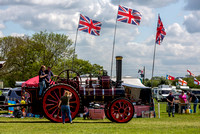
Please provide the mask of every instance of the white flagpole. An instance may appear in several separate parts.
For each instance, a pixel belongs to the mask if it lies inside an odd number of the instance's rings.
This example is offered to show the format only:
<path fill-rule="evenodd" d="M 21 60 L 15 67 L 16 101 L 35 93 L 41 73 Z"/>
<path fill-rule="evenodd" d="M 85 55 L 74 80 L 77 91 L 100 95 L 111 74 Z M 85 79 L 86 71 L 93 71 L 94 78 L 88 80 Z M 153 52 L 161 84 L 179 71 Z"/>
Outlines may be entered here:
<path fill-rule="evenodd" d="M 156 42 L 154 48 L 153 63 L 152 68 L 152 72 L 151 85 L 151 89 L 153 86 L 153 82 L 154 70 L 155 59 L 156 47 Z"/>
<path fill-rule="evenodd" d="M 78 32 L 78 29 L 80 21 L 80 15 L 79 17 L 79 21 L 76 33 L 75 39 L 74 50 L 72 62 L 72 69 L 73 71 L 73 67 L 75 55 L 76 45 Z"/>
<path fill-rule="evenodd" d="M 156 46 L 156 42 L 155 40 L 154 52 L 153 59 L 152 72 L 151 85 L 151 89 L 153 87 L 153 83 L 154 69 L 155 60 Z M 158 26 L 158 21 L 157 23 L 157 28 Z M 157 35 L 157 30 L 156 33 Z M 160 14 L 159 15 L 160 17 Z"/>
<path fill-rule="evenodd" d="M 116 20 L 114 33 L 113 46 L 112 53 L 111 66 L 111 75 L 110 76 L 112 80 L 112 76 L 113 62 L 114 55 L 115 43 L 116 34 L 117 24 L 117 18 L 116 16 Z M 117 11 L 117 15 L 118 17 L 118 13 Z M 119 6 L 118 7 L 119 9 Z"/>

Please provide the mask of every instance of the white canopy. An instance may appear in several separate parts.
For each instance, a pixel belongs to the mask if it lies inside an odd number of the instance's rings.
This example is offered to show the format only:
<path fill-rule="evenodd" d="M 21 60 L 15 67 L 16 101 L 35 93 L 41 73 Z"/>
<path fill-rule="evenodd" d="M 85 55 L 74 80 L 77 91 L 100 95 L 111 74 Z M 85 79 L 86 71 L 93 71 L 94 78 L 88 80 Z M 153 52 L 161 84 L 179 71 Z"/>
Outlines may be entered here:
<path fill-rule="evenodd" d="M 142 84 L 140 79 L 138 78 L 127 77 L 123 77 L 122 80 L 123 81 L 122 85 L 125 86 L 136 88 L 150 88 L 148 87 L 147 87 Z M 116 78 L 111 79 L 115 81 Z"/>

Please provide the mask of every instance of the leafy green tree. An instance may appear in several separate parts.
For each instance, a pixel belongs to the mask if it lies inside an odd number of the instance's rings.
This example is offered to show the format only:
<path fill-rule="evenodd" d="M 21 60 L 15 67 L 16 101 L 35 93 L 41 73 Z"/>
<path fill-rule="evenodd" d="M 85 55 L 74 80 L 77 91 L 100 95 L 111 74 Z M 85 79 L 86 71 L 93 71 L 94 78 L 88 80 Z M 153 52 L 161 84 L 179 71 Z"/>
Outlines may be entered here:
<path fill-rule="evenodd" d="M 41 32 L 33 34 L 32 37 L 25 36 L 21 37 L 13 37 L 11 36 L 0 38 L 0 60 L 6 61 L 5 65 L 0 71 L 0 79 L 4 81 L 4 85 L 14 87 L 15 81 L 20 80 L 24 81 L 37 75 L 41 65 L 51 66 L 55 74 L 57 74 L 62 71 L 66 69 L 72 69 L 72 58 L 74 50 L 72 46 L 72 41 L 66 35 L 62 34 L 53 33 L 49 33 L 46 31 L 41 31 Z M 74 66 L 73 68 L 81 74 L 90 73 L 94 74 L 98 74 L 98 71 L 103 69 L 103 67 L 99 65 L 95 64 L 93 65 L 88 61 L 77 59 L 76 56 L 74 62 Z"/>

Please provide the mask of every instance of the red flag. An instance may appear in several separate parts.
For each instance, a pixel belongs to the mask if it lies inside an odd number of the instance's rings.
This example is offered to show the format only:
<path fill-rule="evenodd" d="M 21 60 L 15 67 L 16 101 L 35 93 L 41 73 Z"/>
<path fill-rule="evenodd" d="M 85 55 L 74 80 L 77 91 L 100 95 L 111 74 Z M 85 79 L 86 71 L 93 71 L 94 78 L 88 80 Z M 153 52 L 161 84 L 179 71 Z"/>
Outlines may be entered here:
<path fill-rule="evenodd" d="M 192 76 L 195 77 L 195 75 L 188 69 L 187 71 L 191 77 Z"/>
<path fill-rule="evenodd" d="M 157 29 L 156 40 L 156 44 L 159 44 L 160 46 L 160 44 L 163 40 L 166 34 L 163 24 L 159 15 L 158 14 L 158 18 Z"/>
<path fill-rule="evenodd" d="M 187 85 L 187 82 L 183 80 L 180 78 L 179 77 L 178 83 L 183 86 L 183 85 Z"/>
<path fill-rule="evenodd" d="M 167 74 L 166 79 L 172 80 L 175 80 L 175 77 L 168 75 Z"/>
<path fill-rule="evenodd" d="M 194 79 L 194 84 L 199 85 L 200 85 L 200 83 L 195 77 Z"/>

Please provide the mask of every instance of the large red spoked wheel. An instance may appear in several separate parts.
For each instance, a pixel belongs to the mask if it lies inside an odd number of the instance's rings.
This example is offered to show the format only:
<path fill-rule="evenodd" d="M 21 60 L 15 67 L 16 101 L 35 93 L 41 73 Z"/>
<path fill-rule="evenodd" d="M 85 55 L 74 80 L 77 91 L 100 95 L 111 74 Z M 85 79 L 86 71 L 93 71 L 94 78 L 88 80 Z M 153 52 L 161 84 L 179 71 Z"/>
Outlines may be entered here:
<path fill-rule="evenodd" d="M 128 122 L 132 119 L 134 112 L 134 108 L 132 104 L 128 99 L 124 98 L 118 98 L 114 100 L 113 100 L 110 105 L 109 109 L 110 115 L 112 120 L 118 123 L 124 123 Z"/>
<path fill-rule="evenodd" d="M 60 110 L 58 107 L 58 106 L 61 96 L 63 96 L 65 90 L 70 91 L 72 94 L 72 96 L 70 100 L 70 107 L 72 119 L 74 119 L 78 113 L 80 106 L 80 97 L 79 95 L 73 87 L 69 85 L 65 84 L 55 84 L 48 88 L 48 89 L 45 93 L 43 97 L 43 102 L 42 100 L 43 106 L 43 110 L 46 117 L 47 118 L 53 122 L 62 122 L 61 108 Z M 69 118 L 66 116 L 65 122 L 69 122 Z"/>

